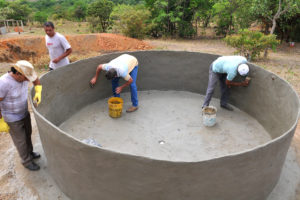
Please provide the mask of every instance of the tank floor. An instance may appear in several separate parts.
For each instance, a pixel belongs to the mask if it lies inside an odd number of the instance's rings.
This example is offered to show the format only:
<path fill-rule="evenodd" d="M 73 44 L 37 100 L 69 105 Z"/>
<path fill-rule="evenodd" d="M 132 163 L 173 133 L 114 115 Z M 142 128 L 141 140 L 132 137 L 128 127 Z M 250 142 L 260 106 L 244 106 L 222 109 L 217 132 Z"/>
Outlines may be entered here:
<path fill-rule="evenodd" d="M 271 140 L 270 136 L 260 124 L 253 118 L 246 113 L 234 107 L 233 112 L 220 108 L 218 99 L 212 99 L 210 105 L 217 106 L 217 124 L 213 127 L 205 127 L 202 123 L 202 116 L 201 107 L 203 103 L 204 96 L 194 93 L 183 91 L 158 91 L 153 90 L 138 92 L 139 98 L 139 108 L 136 112 L 130 113 L 125 112 L 126 108 L 131 105 L 130 97 L 130 93 L 122 93 L 122 97 L 124 101 L 123 113 L 121 118 L 114 119 L 108 116 L 108 110 L 107 99 L 103 99 L 85 107 L 63 123 L 60 128 L 79 140 L 91 138 L 101 145 L 102 148 L 118 152 L 147 157 L 154 159 L 162 160 L 192 162 L 209 159 L 243 151 L 250 149 Z"/>

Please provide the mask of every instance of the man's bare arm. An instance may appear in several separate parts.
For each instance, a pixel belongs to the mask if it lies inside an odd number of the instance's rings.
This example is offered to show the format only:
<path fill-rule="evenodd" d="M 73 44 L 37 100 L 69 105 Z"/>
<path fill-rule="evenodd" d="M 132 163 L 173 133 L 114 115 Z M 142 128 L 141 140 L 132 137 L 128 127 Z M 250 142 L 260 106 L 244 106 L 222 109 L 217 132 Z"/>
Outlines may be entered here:
<path fill-rule="evenodd" d="M 128 81 L 121 86 L 116 88 L 116 91 L 114 91 L 118 94 L 122 92 L 120 91 L 124 90 L 122 89 L 130 85 L 133 81 L 133 80 L 131 77 Z"/>
<path fill-rule="evenodd" d="M 102 68 L 103 64 L 101 64 L 97 67 L 96 72 L 94 76 L 90 81 L 90 85 L 93 86 L 96 84 L 98 78 L 100 73 L 102 70 Z"/>
<path fill-rule="evenodd" d="M 60 56 L 52 61 L 54 63 L 58 63 L 58 62 L 72 53 L 72 48 L 67 49 L 61 56 Z"/>

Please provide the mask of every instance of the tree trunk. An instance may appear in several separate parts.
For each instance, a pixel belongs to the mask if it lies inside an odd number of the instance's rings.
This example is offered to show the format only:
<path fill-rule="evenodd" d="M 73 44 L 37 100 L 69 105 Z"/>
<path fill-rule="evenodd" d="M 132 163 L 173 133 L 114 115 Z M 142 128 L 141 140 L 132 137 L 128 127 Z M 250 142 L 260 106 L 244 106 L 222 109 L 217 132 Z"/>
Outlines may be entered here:
<path fill-rule="evenodd" d="M 272 21 L 272 27 L 270 33 L 271 34 L 273 34 L 275 30 L 276 26 L 276 21 L 275 16 Z"/>
<path fill-rule="evenodd" d="M 270 33 L 271 34 L 273 34 L 275 30 L 276 26 L 276 19 L 277 18 L 273 17 L 272 22 L 272 27 Z M 264 58 L 267 58 L 268 54 L 268 49 L 270 48 L 266 48 L 264 52 Z"/>

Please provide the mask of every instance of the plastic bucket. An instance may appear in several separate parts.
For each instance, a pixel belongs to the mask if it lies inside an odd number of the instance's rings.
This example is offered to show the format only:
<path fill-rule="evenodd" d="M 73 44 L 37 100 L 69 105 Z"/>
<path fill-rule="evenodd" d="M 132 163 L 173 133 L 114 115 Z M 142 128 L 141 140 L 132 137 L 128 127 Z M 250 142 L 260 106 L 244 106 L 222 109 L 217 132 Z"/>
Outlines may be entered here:
<path fill-rule="evenodd" d="M 203 124 L 206 126 L 210 127 L 215 125 L 216 123 L 216 118 L 217 108 L 213 106 L 207 106 L 203 108 L 202 111 Z"/>
<path fill-rule="evenodd" d="M 117 118 L 121 117 L 122 113 L 123 105 L 123 99 L 119 97 L 111 97 L 108 101 L 109 112 L 109 116 L 113 118 Z"/>

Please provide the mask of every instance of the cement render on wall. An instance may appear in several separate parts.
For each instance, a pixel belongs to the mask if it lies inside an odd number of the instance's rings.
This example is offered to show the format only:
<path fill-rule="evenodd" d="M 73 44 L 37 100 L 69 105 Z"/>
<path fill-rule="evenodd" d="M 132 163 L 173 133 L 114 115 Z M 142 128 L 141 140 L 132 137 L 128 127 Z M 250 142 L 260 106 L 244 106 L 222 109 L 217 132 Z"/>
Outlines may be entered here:
<path fill-rule="evenodd" d="M 38 110 L 34 110 L 41 138 L 51 173 L 59 186 L 65 193 L 73 199 L 192 199 L 251 199 L 256 200 L 265 199 L 276 184 L 292 137 L 294 133 L 299 113 L 299 98 L 289 84 L 278 77 L 256 66 L 250 65 L 252 81 L 249 87 L 232 89 L 230 102 L 257 119 L 272 136 L 273 140 L 252 150 L 214 159 L 196 162 L 171 162 L 117 153 L 85 145 L 56 127 L 63 122 L 78 110 L 88 104 L 111 95 L 111 84 L 102 77 L 93 90 L 89 89 L 88 82 L 93 75 L 98 64 L 107 62 L 121 53 L 102 56 L 74 63 L 70 65 L 47 74 L 41 78 L 43 86 L 43 100 Z M 208 78 L 208 68 L 212 61 L 219 56 L 214 55 L 186 52 L 152 51 L 148 52 L 129 52 L 139 58 L 139 72 L 137 84 L 140 90 L 181 90 L 204 94 L 206 90 Z M 218 97 L 220 91 L 216 90 L 214 97 Z"/>

